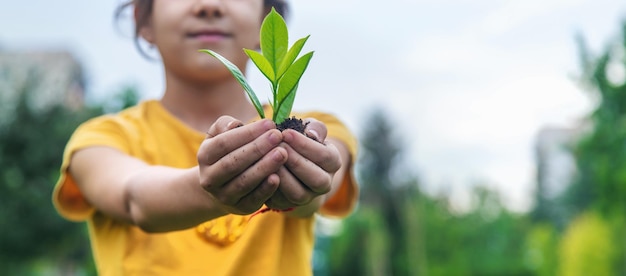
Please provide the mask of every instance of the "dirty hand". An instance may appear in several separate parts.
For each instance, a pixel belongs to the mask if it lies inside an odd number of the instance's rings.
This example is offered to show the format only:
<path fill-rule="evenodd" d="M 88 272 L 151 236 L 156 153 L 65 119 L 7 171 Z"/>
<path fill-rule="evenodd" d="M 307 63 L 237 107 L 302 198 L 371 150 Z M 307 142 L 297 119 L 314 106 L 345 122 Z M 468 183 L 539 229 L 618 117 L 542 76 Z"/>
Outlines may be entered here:
<path fill-rule="evenodd" d="M 326 125 L 314 119 L 305 119 L 308 123 L 305 130 L 305 135 L 290 129 L 283 131 L 283 143 L 279 146 L 286 150 L 288 158 L 286 162 L 278 171 L 278 175 L 280 179 L 280 184 L 278 190 L 266 203 L 269 208 L 283 210 L 309 204 L 314 199 L 329 192 L 331 188 L 333 176 L 341 166 L 341 158 L 338 149 L 333 145 L 329 143 L 324 143 L 327 133 Z"/>
<path fill-rule="evenodd" d="M 276 128 L 274 123 L 269 120 L 262 120 L 246 125 L 240 121 L 228 116 L 222 116 L 212 125 L 207 133 L 207 137 L 200 146 L 197 155 L 199 167 L 199 177 L 202 188 L 211 194 L 218 204 L 225 212 L 242 215 L 251 213 L 259 209 L 276 191 L 280 183 L 280 179 L 277 173 L 287 160 L 287 148 L 279 147 L 284 137 Z"/>

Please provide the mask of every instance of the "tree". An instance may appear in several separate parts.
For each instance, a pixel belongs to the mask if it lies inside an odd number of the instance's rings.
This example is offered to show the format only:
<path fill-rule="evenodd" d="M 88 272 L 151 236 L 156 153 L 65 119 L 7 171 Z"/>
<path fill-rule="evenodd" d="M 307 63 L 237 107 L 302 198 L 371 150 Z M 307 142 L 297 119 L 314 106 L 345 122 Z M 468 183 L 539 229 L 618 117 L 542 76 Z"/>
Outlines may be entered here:
<path fill-rule="evenodd" d="M 626 83 L 624 79 L 616 79 L 611 76 L 612 67 L 626 68 L 626 58 L 620 57 L 619 51 L 626 51 L 626 21 L 623 26 L 622 41 L 618 41 L 605 50 L 599 57 L 594 59 L 588 51 L 583 39 L 579 39 L 580 50 L 583 67 L 583 80 L 597 101 L 597 106 L 589 117 L 591 129 L 581 140 L 574 151 L 580 176 L 569 191 L 569 203 L 581 211 L 592 204 L 606 214 L 613 212 L 623 213 L 626 208 L 626 142 Z"/>
<path fill-rule="evenodd" d="M 398 132 L 382 110 L 377 110 L 366 120 L 368 124 L 360 138 L 362 150 L 357 171 L 362 189 L 360 205 L 354 214 L 344 221 L 341 233 L 332 239 L 329 260 L 332 275 L 528 275 L 531 271 L 525 263 L 524 253 L 525 234 L 529 227 L 525 216 L 512 213 L 505 209 L 498 194 L 482 185 L 477 185 L 472 192 L 473 204 L 471 209 L 461 212 L 452 210 L 449 195 L 433 196 L 420 191 L 418 178 L 401 166 L 403 143 L 398 137 Z M 398 175 L 409 177 L 399 179 Z"/>
<path fill-rule="evenodd" d="M 623 218 L 626 214 L 626 142 L 626 85 L 626 76 L 613 73 L 626 70 L 626 59 L 623 54 L 626 50 L 626 20 L 622 25 L 622 32 L 618 39 L 611 43 L 598 57 L 594 57 L 586 47 L 583 37 L 579 38 L 582 67 L 582 80 L 596 101 L 595 109 L 588 117 L 589 126 L 588 130 L 581 138 L 579 143 L 575 146 L 574 151 L 578 172 L 578 176 L 568 189 L 564 197 L 564 201 L 570 211 L 570 219 L 576 218 L 588 211 L 595 211 L 601 216 L 600 220 L 605 220 L 615 233 L 623 233 L 626 228 Z M 619 267 L 617 274 L 626 274 L 626 266 L 623 261 L 626 257 L 626 238 L 622 235 L 614 235 L 611 244 L 615 249 L 615 267 Z M 576 244 L 570 240 L 569 244 Z"/>
<path fill-rule="evenodd" d="M 409 171 L 401 171 L 399 165 L 402 160 L 401 152 L 404 146 L 398 136 L 397 130 L 387 118 L 387 114 L 381 109 L 374 109 L 367 121 L 364 132 L 360 137 L 361 155 L 358 164 L 357 173 L 361 187 L 361 195 L 360 204 L 356 212 L 344 222 L 344 234 L 334 239 L 331 259 L 331 267 L 333 274 L 338 275 L 354 274 L 359 275 L 415 275 L 416 260 L 408 257 L 419 256 L 415 252 L 413 244 L 407 244 L 407 238 L 418 234 L 416 220 L 406 220 L 407 217 L 415 217 L 415 213 L 409 215 L 411 198 L 416 198 L 417 188 L 416 180 L 409 183 L 399 179 L 395 175 L 410 175 Z"/>
<path fill-rule="evenodd" d="M 0 207 L 2 211 L 0 215 L 0 274 L 13 275 L 22 275 L 48 269 L 51 264 L 58 270 L 73 274 L 82 271 L 86 272 L 94 271 L 84 224 L 78 224 L 66 221 L 57 214 L 51 204 L 51 195 L 54 184 L 58 178 L 64 148 L 71 134 L 78 125 L 89 118 L 103 113 L 102 105 L 77 110 L 73 110 L 60 104 L 43 109 L 37 109 L 31 105 L 29 99 L 36 96 L 34 92 L 40 77 L 37 71 L 33 71 L 29 78 L 19 90 L 12 118 L 0 126 Z M 117 97 L 130 99 L 129 93 L 137 92 L 127 91 Z"/>
<path fill-rule="evenodd" d="M 614 265 L 616 261 L 615 254 L 616 249 L 612 242 L 614 236 L 610 225 L 602 218 L 603 217 L 592 211 L 584 213 L 574 220 L 563 236 L 559 252 L 560 260 L 559 275 L 623 275 L 617 272 Z"/>
<path fill-rule="evenodd" d="M 530 275 L 530 270 L 525 263 L 524 252 L 525 234 L 528 229 L 528 222 L 525 216 L 513 213 L 505 209 L 498 194 L 481 184 L 476 184 L 471 192 L 472 204 L 470 210 L 454 211 L 450 208 L 450 198 L 446 195 L 434 197 L 424 195 L 419 198 L 419 208 L 412 211 L 419 212 L 423 230 L 425 234 L 421 242 L 425 244 L 426 259 L 428 264 L 426 275 Z"/>

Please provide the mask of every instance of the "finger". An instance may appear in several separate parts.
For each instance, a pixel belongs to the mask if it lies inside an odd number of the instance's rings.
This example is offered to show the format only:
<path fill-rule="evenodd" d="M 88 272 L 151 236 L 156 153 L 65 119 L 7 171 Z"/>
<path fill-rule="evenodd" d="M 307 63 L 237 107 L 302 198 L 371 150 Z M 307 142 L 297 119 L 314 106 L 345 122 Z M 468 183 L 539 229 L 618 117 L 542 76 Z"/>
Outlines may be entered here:
<path fill-rule="evenodd" d="M 265 181 L 252 191 L 242 198 L 239 201 L 236 205 L 236 208 L 242 212 L 242 214 L 249 214 L 254 212 L 261 208 L 264 203 L 268 200 L 274 195 L 278 188 L 280 183 L 280 179 L 277 174 L 273 174 L 268 176 Z"/>
<path fill-rule="evenodd" d="M 313 118 L 306 118 L 305 121 L 306 128 L 305 129 L 305 134 L 306 136 L 315 140 L 323 144 L 325 140 L 327 135 L 327 129 L 325 125 L 321 122 Z"/>
<path fill-rule="evenodd" d="M 222 116 L 217 119 L 215 123 L 214 122 L 206 133 L 207 135 L 207 139 L 215 137 L 220 134 L 227 131 L 243 125 L 241 121 L 234 118 L 230 116 Z"/>
<path fill-rule="evenodd" d="M 291 193 L 297 202 L 300 195 L 296 185 L 304 186 L 309 190 L 319 194 L 324 194 L 330 191 L 332 180 L 331 174 L 335 172 L 329 172 L 304 157 L 287 145 L 282 145 L 286 150 L 288 155 L 288 159 L 285 164 L 286 172 L 279 171 L 279 175 L 281 178 L 281 189 L 290 200 L 293 199 L 290 197 Z"/>
<path fill-rule="evenodd" d="M 280 189 L 279 185 L 279 189 L 276 190 L 270 198 L 265 201 L 265 205 L 270 208 L 272 209 L 279 210 L 283 210 L 298 206 L 290 202 L 289 201 L 285 196 Z"/>
<path fill-rule="evenodd" d="M 310 161 L 328 172 L 336 172 L 341 166 L 341 160 L 339 152 L 335 145 L 331 143 L 325 144 L 317 143 L 293 130 L 286 130 L 282 132 L 283 137 L 283 141 L 305 159 Z M 295 161 L 299 162 L 301 161 L 297 160 Z"/>
<path fill-rule="evenodd" d="M 215 135 L 216 136 L 207 138 L 201 145 L 198 151 L 198 161 L 200 165 L 211 165 L 229 153 L 251 142 L 269 130 L 275 129 L 275 124 L 270 120 L 262 120 L 251 124 L 238 127 L 236 121 L 231 121 L 225 124 L 223 122 L 218 125 L 217 123 L 213 125 L 211 130 L 207 133 L 207 136 Z M 230 126 L 231 130 L 226 132 L 225 129 L 229 128 Z"/>
<path fill-rule="evenodd" d="M 277 147 L 281 142 L 282 135 L 279 131 L 274 129 L 267 132 L 251 142 L 229 153 L 211 165 L 203 169 L 205 183 L 201 183 L 207 191 L 215 192 L 223 186 L 235 180 L 234 189 L 234 195 L 238 195 L 242 196 L 255 187 L 248 187 L 243 178 L 247 178 L 255 183 L 259 183 L 269 175 L 277 170 L 287 159 L 286 150 Z"/>
<path fill-rule="evenodd" d="M 289 204 L 299 206 L 307 204 L 315 197 L 321 194 L 323 194 L 326 192 L 320 193 L 312 190 L 298 178 L 294 175 L 287 169 L 284 167 L 279 170 L 278 174 L 281 178 L 281 185 L 279 186 L 279 190 Z"/>
<path fill-rule="evenodd" d="M 217 189 L 211 192 L 218 200 L 224 204 L 233 206 L 237 204 L 241 199 L 254 190 L 279 169 L 287 159 L 285 149 L 277 148 L 271 152 L 245 171 Z M 272 180 L 275 182 L 280 180 Z"/>

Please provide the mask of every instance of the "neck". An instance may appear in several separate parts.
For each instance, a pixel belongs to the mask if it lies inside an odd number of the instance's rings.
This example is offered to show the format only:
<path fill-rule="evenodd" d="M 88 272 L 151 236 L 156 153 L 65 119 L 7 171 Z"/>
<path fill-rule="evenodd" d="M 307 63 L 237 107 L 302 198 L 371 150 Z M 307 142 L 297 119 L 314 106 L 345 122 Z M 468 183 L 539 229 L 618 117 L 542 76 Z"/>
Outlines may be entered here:
<path fill-rule="evenodd" d="M 191 84 L 188 82 L 172 80 L 168 79 L 164 95 L 161 101 L 164 107 L 176 117 L 192 128 L 205 133 L 210 127 L 220 116 L 227 115 L 235 118 L 245 123 L 253 119 L 257 114 L 253 106 L 249 101 L 243 89 L 235 79 L 231 78 L 220 82 L 215 82 L 199 84 Z"/>

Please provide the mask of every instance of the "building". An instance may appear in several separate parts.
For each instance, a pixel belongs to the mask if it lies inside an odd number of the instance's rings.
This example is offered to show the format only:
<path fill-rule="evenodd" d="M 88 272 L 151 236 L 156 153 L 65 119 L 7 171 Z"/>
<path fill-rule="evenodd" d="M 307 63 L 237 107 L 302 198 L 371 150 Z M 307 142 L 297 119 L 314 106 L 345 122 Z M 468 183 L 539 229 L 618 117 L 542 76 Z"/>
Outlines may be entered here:
<path fill-rule="evenodd" d="M 0 123 L 10 116 L 15 107 L 16 100 L 23 94 L 27 94 L 29 105 L 35 110 L 43 110 L 61 104 L 76 110 L 84 105 L 85 79 L 81 65 L 73 55 L 65 51 L 50 52 L 20 51 L 0 51 Z"/>
<path fill-rule="evenodd" d="M 571 148 L 573 147 L 577 137 L 577 130 L 569 128 L 545 127 L 540 130 L 537 136 L 535 147 L 537 170 L 537 183 L 541 186 L 542 194 L 548 198 L 554 198 L 560 195 L 564 191 L 568 184 L 572 182 L 576 169 L 575 159 L 572 155 Z"/>
<path fill-rule="evenodd" d="M 561 202 L 561 197 L 567 189 L 575 180 L 577 173 L 577 165 L 573 150 L 585 130 L 585 124 L 578 124 L 578 127 L 544 127 L 538 132 L 535 145 L 536 173 L 535 208 L 533 212 L 533 217 L 538 220 L 546 220 L 554 222 L 559 226 L 564 226 L 567 221 L 567 211 Z"/>

